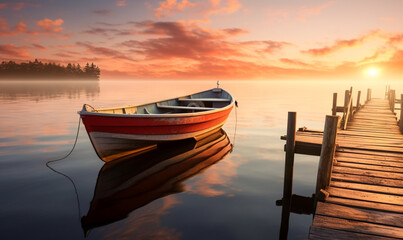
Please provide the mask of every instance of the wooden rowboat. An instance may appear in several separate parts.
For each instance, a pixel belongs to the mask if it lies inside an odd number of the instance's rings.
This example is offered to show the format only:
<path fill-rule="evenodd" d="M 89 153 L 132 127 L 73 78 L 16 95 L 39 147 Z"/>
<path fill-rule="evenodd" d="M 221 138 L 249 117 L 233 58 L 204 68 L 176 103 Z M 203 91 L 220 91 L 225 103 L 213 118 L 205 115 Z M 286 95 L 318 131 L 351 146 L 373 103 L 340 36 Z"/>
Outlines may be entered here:
<path fill-rule="evenodd" d="M 102 108 L 96 109 L 85 103 L 83 107 L 78 113 L 81 117 L 93 145 L 97 153 L 101 159 L 108 158 L 117 146 L 121 152 L 126 148 L 132 149 L 134 143 L 146 146 L 161 142 L 192 138 L 197 139 L 205 135 L 218 130 L 222 127 L 229 115 L 234 105 L 234 98 L 226 91 L 218 87 L 209 90 L 185 96 L 157 102 L 140 105 L 134 105 L 112 108 Z"/>

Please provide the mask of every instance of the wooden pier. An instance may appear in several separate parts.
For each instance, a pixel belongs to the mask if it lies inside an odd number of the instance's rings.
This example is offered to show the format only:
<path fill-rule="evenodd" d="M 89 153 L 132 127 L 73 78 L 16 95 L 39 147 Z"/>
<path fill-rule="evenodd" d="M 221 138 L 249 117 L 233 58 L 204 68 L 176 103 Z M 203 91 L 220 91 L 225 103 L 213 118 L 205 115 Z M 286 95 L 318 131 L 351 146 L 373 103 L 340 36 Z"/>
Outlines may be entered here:
<path fill-rule="evenodd" d="M 294 153 L 320 155 L 315 201 L 316 208 L 312 226 L 309 233 L 309 239 L 403 239 L 403 136 L 394 112 L 396 102 L 402 103 L 403 99 L 396 100 L 394 90 L 388 90 L 386 99 L 372 99 L 368 90 L 366 103 L 361 106 L 358 99 L 356 107 L 352 106 L 351 88 L 346 94 L 344 107 L 338 107 L 333 103 L 333 116 L 327 116 L 324 131 L 314 131 L 303 128 L 298 130 L 294 136 Z M 340 116 L 335 116 L 336 111 L 343 111 L 343 117 L 340 122 Z M 337 103 L 337 94 L 334 98 Z M 292 134 L 288 133 L 286 139 Z"/>

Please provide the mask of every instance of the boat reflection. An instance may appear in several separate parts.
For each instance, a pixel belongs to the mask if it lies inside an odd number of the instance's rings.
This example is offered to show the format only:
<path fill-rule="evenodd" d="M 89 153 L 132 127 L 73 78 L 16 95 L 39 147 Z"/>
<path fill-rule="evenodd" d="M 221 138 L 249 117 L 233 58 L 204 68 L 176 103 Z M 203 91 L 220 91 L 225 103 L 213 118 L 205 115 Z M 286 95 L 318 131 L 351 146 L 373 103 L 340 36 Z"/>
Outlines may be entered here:
<path fill-rule="evenodd" d="M 88 213 L 81 220 L 82 227 L 86 235 L 90 229 L 112 223 L 125 218 L 133 211 L 159 198 L 172 194 L 184 191 L 182 182 L 191 177 L 196 175 L 205 169 L 222 159 L 232 150 L 232 146 L 228 137 L 224 130 L 221 129 L 197 141 L 192 139 L 168 142 L 163 144 L 151 146 L 144 149 L 143 152 L 137 152 L 133 155 L 127 155 L 104 164 L 99 173 L 93 197 Z"/>

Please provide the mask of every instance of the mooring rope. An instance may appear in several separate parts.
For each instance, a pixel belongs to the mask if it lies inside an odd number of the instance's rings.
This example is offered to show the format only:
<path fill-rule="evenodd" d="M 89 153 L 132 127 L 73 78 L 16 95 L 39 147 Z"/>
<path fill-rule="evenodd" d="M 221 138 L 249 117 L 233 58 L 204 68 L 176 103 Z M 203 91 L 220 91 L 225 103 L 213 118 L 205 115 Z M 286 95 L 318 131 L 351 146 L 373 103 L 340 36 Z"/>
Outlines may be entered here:
<path fill-rule="evenodd" d="M 78 209 L 78 213 L 79 221 L 81 221 L 81 214 L 79 197 L 78 193 L 77 188 L 74 182 L 70 177 L 63 173 L 56 170 L 49 165 L 51 163 L 55 162 L 60 161 L 67 158 L 67 157 L 71 155 L 71 154 L 75 148 L 78 138 L 79 134 L 81 119 L 81 117 L 79 117 L 79 119 L 77 131 L 74 143 L 72 148 L 68 154 L 60 158 L 52 160 L 46 162 L 46 166 L 51 170 L 56 173 L 63 176 L 69 180 L 72 184 L 73 185 L 76 196 L 77 203 Z"/>

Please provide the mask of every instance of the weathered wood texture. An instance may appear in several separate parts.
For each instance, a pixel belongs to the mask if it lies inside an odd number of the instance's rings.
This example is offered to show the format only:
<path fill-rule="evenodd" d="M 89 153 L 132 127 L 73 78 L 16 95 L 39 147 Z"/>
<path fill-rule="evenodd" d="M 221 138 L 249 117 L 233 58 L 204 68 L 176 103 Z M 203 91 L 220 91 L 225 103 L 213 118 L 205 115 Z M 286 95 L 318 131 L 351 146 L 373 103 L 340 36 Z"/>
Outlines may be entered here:
<path fill-rule="evenodd" d="M 323 145 L 321 149 L 320 159 L 319 164 L 317 176 L 316 193 L 317 197 L 321 189 L 325 190 L 329 185 L 332 169 L 335 152 L 336 147 L 335 142 L 336 144 L 337 130 L 340 117 L 336 116 L 326 116 L 323 138 Z"/>
<path fill-rule="evenodd" d="M 290 198 L 292 194 L 293 176 L 294 161 L 295 145 L 296 122 L 296 116 L 297 116 L 296 112 L 289 112 L 288 115 L 287 135 L 286 142 L 286 157 L 285 164 L 284 181 L 283 198 Z"/>
<path fill-rule="evenodd" d="M 328 190 L 330 195 L 325 202 L 318 202 L 316 212 L 308 239 L 403 239 L 403 136 L 400 131 L 396 118 L 391 109 L 389 99 L 371 99 L 369 91 L 369 100 L 355 115 L 348 125 L 348 130 L 339 131 L 337 138 L 338 147 L 335 154 L 335 161 L 332 171 L 330 186 Z M 323 132 L 306 130 L 297 132 L 296 141 L 297 148 L 302 142 L 303 144 L 321 148 L 322 136 Z"/>

